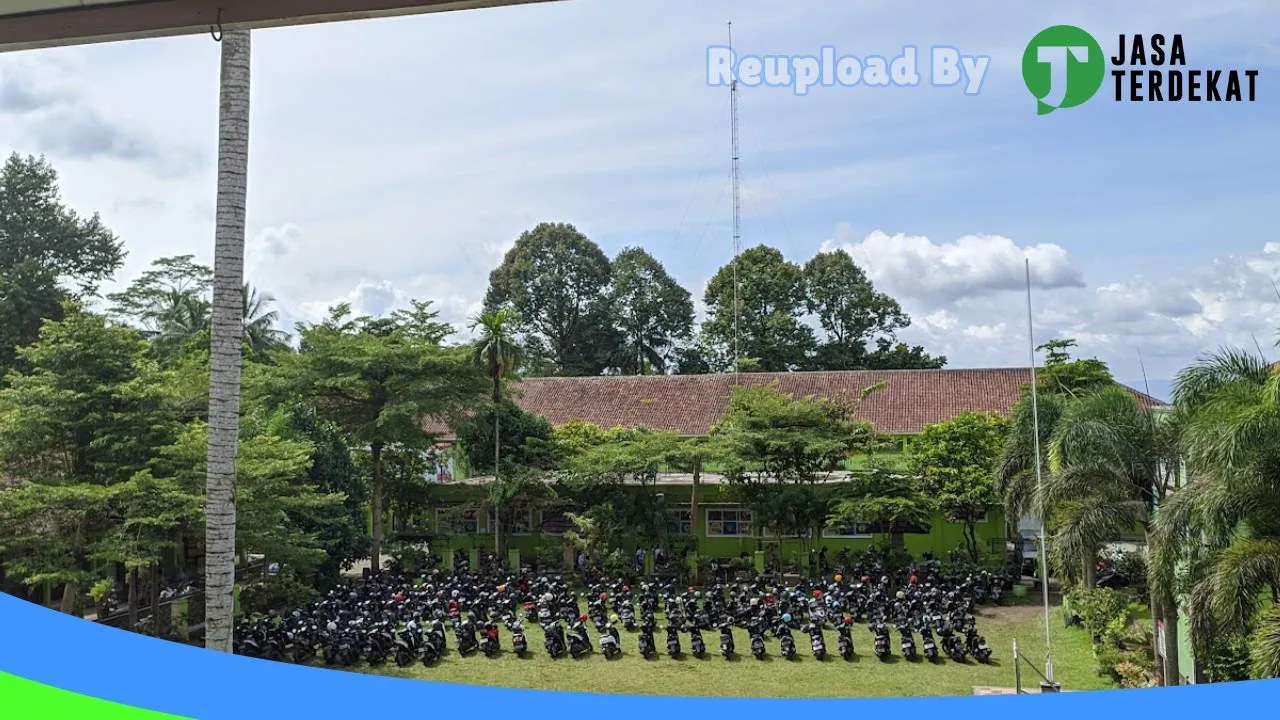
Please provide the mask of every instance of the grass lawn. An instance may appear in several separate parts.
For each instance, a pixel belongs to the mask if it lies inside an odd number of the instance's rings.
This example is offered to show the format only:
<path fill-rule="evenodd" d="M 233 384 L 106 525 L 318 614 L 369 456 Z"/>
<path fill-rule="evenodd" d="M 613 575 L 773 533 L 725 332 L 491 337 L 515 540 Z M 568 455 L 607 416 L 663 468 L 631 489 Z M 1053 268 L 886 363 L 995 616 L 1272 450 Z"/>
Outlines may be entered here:
<path fill-rule="evenodd" d="M 598 653 L 579 660 L 550 660 L 543 651 L 543 636 L 537 625 L 525 628 L 532 653 L 522 660 L 509 652 L 509 637 L 504 630 L 502 645 L 508 651 L 492 659 L 477 655 L 461 659 L 454 651 L 450 635 L 450 652 L 438 665 L 428 668 L 419 664 L 401 669 L 392 663 L 376 669 L 357 668 L 382 675 L 480 685 L 567 691 L 665 695 L 753 697 L 895 697 L 937 695 L 972 695 L 974 686 L 1014 687 L 1012 648 L 1015 636 L 1024 655 L 1043 668 L 1044 628 L 1040 607 L 1035 604 L 983 609 L 978 626 L 994 652 L 991 665 L 942 661 L 932 667 L 924 662 L 909 663 L 897 655 L 898 634 L 892 633 L 894 657 L 883 663 L 871 653 L 872 636 L 863 625 L 855 628 L 853 636 L 857 656 L 849 663 L 835 655 L 836 635 L 832 630 L 826 633 L 832 659 L 819 663 L 808 654 L 808 636 L 797 631 L 798 660 L 790 662 L 771 656 L 761 662 L 750 656 L 746 633 L 734 630 L 740 657 L 731 663 L 718 656 L 718 632 L 703 633 L 711 655 L 704 659 L 660 657 L 649 662 L 636 654 L 636 634 L 622 632 L 623 656 L 609 662 Z M 1055 678 L 1066 691 L 1114 688 L 1109 678 L 1097 677 L 1089 640 L 1081 629 L 1064 629 L 1059 609 L 1052 616 Z M 1023 686 L 1038 687 L 1039 676 L 1024 666 Z M 665 633 L 660 622 L 654 639 L 660 651 L 665 651 Z M 777 640 L 769 639 L 769 653 L 777 652 Z M 688 634 L 681 634 L 682 649 L 688 650 Z"/>

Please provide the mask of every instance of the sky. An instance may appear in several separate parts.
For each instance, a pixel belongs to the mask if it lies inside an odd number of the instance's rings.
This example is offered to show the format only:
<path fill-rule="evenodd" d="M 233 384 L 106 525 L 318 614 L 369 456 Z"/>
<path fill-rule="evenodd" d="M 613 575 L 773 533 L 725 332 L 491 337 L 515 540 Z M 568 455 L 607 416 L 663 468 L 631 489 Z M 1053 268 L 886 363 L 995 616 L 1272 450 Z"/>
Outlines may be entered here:
<path fill-rule="evenodd" d="M 914 319 L 900 338 L 948 357 L 950 367 L 1026 366 L 1028 359 L 1024 259 L 1032 264 L 1034 340 L 1076 337 L 1080 355 L 1104 359 L 1121 380 L 1165 398 L 1178 369 L 1222 345 L 1256 348 L 1278 359 L 1280 240 L 1274 221 L 1280 190 L 1274 171 L 1280 152 L 1269 124 L 1280 102 L 1280 5 L 1259 0 L 953 4 L 924 1 L 568 0 L 526 6 L 255 31 L 246 268 L 249 281 L 275 295 L 285 327 L 321 318 L 329 306 L 346 301 L 358 311 L 379 315 L 417 298 L 434 300 L 443 318 L 463 329 L 482 301 L 488 274 L 521 232 L 542 221 L 571 222 L 612 256 L 628 245 L 647 248 L 699 301 L 707 280 L 732 257 L 729 93 L 707 84 L 707 47 L 725 44 L 729 20 L 740 55 L 813 55 L 832 45 L 840 55 L 897 57 L 905 47 L 945 45 L 992 59 L 980 92 L 966 96 L 960 87 L 815 87 L 804 97 L 778 86 L 741 88 L 742 246 L 769 244 L 800 264 L 820 251 L 843 247 Z M 65 202 L 81 213 L 99 212 L 130 253 L 118 281 L 125 284 L 159 257 L 188 253 L 212 263 L 219 49 L 211 36 L 202 35 L 0 55 L 0 150 L 47 155 L 59 173 Z M 1112 54 L 1118 34 L 1182 34 L 1189 68 L 1259 70 L 1256 103 L 1116 103 L 1109 83 L 1087 104 L 1039 116 L 1019 70 L 1026 43 L 1045 27 L 1065 23 L 1085 28 Z"/>

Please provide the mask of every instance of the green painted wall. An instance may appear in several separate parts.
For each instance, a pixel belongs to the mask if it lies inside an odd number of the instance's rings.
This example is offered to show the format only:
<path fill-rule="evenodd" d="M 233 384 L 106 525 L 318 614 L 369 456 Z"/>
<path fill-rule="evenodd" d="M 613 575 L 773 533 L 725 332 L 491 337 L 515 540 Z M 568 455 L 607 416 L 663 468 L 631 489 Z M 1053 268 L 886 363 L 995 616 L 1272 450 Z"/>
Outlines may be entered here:
<path fill-rule="evenodd" d="M 737 557 L 761 548 L 777 547 L 785 560 L 795 562 L 803 556 L 803 545 L 797 538 L 779 541 L 769 538 L 741 537 L 707 537 L 705 524 L 708 510 L 740 507 L 733 499 L 733 487 L 724 485 L 704 485 L 699 487 L 698 517 L 693 518 L 693 534 L 697 539 L 697 555 L 706 558 Z M 915 555 L 931 552 L 942 559 L 964 545 L 963 525 L 947 522 L 939 513 L 927 534 L 907 534 L 904 539 L 908 550 Z M 418 524 L 441 537 L 439 550 L 479 548 L 485 550 L 493 549 L 493 537 L 486 513 L 478 513 L 476 534 L 451 534 L 438 521 L 437 508 L 432 508 Z M 979 547 L 985 556 L 1003 557 L 1006 532 L 1003 514 L 999 508 L 993 508 L 985 521 L 975 526 Z M 532 557 L 540 547 L 561 545 L 561 535 L 533 533 L 529 534 L 504 534 L 504 541 L 510 549 L 518 549 L 524 557 Z M 888 544 L 888 534 L 876 534 L 866 538 L 819 538 L 814 545 L 815 549 L 827 546 L 829 560 L 841 550 L 861 551 L 875 544 Z M 670 510 L 688 510 L 692 495 L 693 485 L 661 485 L 655 491 L 663 495 L 665 506 Z M 474 486 L 455 485 L 438 488 L 439 508 L 459 507 L 479 494 Z M 536 529 L 542 522 L 541 513 L 533 512 L 531 526 Z"/>

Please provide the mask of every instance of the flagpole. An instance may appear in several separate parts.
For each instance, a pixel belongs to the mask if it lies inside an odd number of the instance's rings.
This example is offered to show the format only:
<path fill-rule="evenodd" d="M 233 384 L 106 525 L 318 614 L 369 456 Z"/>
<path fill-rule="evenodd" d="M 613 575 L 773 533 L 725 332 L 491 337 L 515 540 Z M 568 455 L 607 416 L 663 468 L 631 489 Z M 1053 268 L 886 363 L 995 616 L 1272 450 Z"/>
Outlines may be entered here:
<path fill-rule="evenodd" d="M 1032 316 L 1031 279 L 1029 259 L 1025 259 L 1027 309 L 1028 344 L 1030 362 L 1033 435 L 1037 496 L 1041 495 L 1043 481 L 1042 472 L 1040 436 L 1038 417 L 1038 399 L 1034 334 Z M 1045 668 L 1045 678 L 1050 685 L 1054 684 L 1053 673 L 1049 608 L 1049 584 L 1047 535 L 1044 514 L 1044 508 L 1040 508 L 1040 539 L 1041 581 L 1042 587 L 1046 645 Z"/>

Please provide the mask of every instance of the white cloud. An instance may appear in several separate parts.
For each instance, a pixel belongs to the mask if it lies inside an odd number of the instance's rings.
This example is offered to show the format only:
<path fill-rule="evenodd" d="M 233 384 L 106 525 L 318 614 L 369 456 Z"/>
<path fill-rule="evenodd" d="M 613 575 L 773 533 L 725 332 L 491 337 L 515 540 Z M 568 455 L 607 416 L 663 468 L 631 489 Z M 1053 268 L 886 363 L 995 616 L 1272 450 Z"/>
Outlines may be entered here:
<path fill-rule="evenodd" d="M 1140 378 L 1139 354 L 1144 359 L 1147 372 L 1154 378 L 1170 378 L 1182 367 L 1207 350 L 1227 346 L 1255 349 L 1255 339 L 1273 359 L 1280 356 L 1272 341 L 1280 324 L 1280 300 L 1274 287 L 1276 243 L 1267 243 L 1256 253 L 1222 257 L 1206 263 L 1189 258 L 1176 277 L 1148 277 L 1137 273 L 1125 280 L 1092 286 L 1044 288 L 1033 292 L 1036 343 L 1063 336 L 1078 340 L 1078 355 L 1099 357 L 1110 364 L 1118 377 L 1129 379 Z M 914 291 L 902 294 L 904 307 L 914 318 L 912 326 L 903 332 L 903 339 L 923 344 L 932 352 L 947 355 L 953 367 L 1025 364 L 1026 350 L 1026 306 L 1021 296 L 998 283 L 970 283 L 963 298 L 949 302 L 928 284 L 883 271 L 875 279 L 880 288 L 892 294 L 904 285 Z M 912 260 L 920 258 L 919 248 L 939 247 L 925 238 L 896 246 Z M 898 268 L 902 262 L 890 252 L 880 254 L 883 264 Z M 921 278 L 932 277 L 921 269 Z"/>
<path fill-rule="evenodd" d="M 876 230 L 862 240 L 852 240 L 847 237 L 824 243 L 823 250 L 843 249 L 865 268 L 872 280 L 896 296 L 934 302 L 952 302 L 997 291 L 1017 290 L 1025 287 L 1025 262 L 1030 260 L 1032 287 L 1052 289 L 1084 286 L 1081 273 L 1068 257 L 1066 250 L 1056 245 L 1037 245 L 1021 249 L 1012 239 L 991 235 L 970 235 L 948 242 L 937 243 L 926 237 L 901 234 L 890 235 Z"/>

